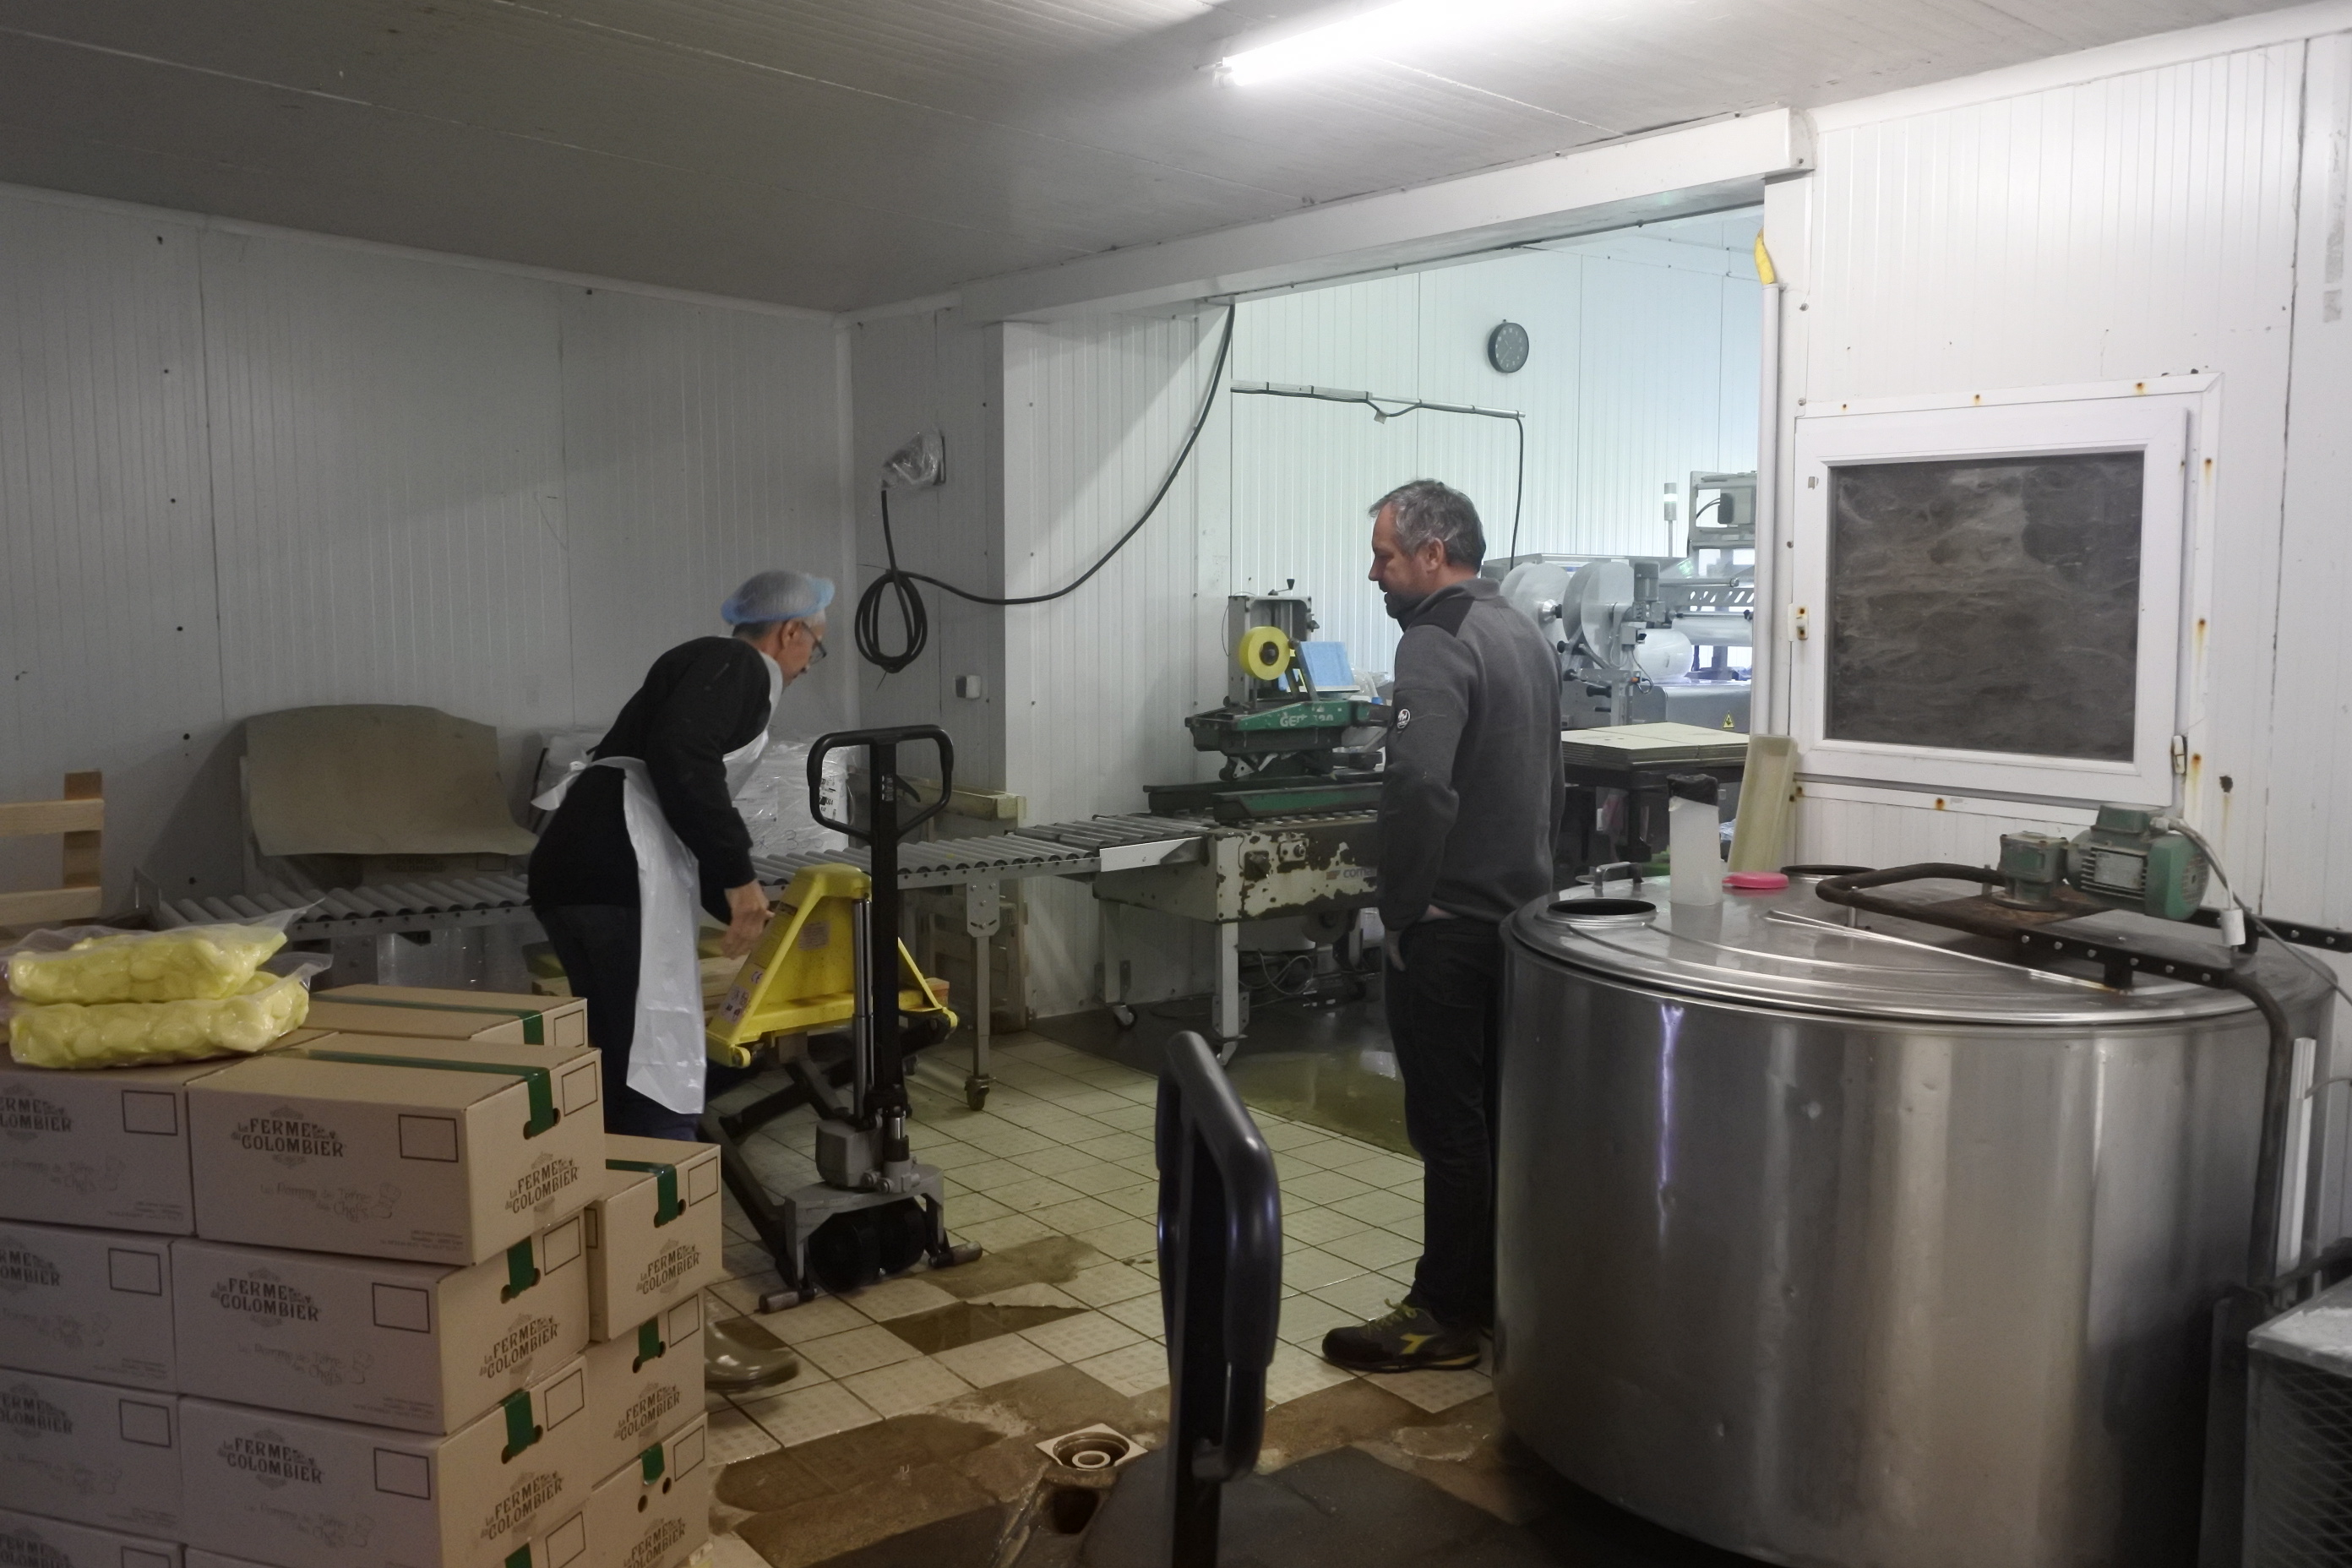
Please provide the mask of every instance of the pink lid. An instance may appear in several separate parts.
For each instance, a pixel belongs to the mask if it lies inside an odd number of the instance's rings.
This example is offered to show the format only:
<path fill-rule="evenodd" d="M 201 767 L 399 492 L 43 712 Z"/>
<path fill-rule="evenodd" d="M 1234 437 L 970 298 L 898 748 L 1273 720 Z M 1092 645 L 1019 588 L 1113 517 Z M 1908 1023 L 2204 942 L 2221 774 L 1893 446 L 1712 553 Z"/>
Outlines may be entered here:
<path fill-rule="evenodd" d="M 1783 873 L 1777 871 L 1728 872 L 1723 879 L 1722 886 L 1736 890 L 1779 890 L 1789 887 L 1789 878 Z"/>

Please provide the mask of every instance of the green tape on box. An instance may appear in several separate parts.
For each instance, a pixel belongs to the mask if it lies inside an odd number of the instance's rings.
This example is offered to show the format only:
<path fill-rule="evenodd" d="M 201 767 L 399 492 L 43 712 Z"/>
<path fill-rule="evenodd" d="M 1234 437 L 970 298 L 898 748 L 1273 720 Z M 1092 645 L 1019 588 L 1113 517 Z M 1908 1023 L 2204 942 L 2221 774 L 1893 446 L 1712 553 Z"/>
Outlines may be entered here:
<path fill-rule="evenodd" d="M 476 1072 L 521 1078 L 526 1085 L 530 1112 L 525 1130 L 526 1138 L 539 1136 L 561 1121 L 553 1101 L 551 1072 L 545 1067 L 518 1064 L 469 1062 L 453 1059 L 302 1048 L 296 1048 L 280 1054 L 307 1059 L 404 1068 L 424 1068 Z"/>
<path fill-rule="evenodd" d="M 542 1428 L 533 1422 L 529 1391 L 518 1391 L 501 1402 L 509 1442 L 501 1456 L 502 1462 L 511 1461 L 515 1457 L 533 1446 L 542 1435 Z"/>
<path fill-rule="evenodd" d="M 524 1044 L 544 1045 L 543 1012 L 530 1009 L 404 1001 L 380 997 L 350 997 L 331 992 L 320 994 L 317 999 L 351 1005 L 390 1007 L 412 1010 L 478 1014 L 520 1018 L 524 1024 Z"/>
<path fill-rule="evenodd" d="M 656 1173 L 657 1188 L 656 1226 L 666 1226 L 683 1214 L 683 1205 L 679 1195 L 677 1165 L 648 1162 L 608 1160 L 606 1168 Z"/>
<path fill-rule="evenodd" d="M 533 1238 L 526 1238 L 511 1246 L 507 1252 L 508 1281 L 501 1290 L 501 1302 L 509 1301 L 536 1285 L 541 1277 L 535 1262 Z"/>

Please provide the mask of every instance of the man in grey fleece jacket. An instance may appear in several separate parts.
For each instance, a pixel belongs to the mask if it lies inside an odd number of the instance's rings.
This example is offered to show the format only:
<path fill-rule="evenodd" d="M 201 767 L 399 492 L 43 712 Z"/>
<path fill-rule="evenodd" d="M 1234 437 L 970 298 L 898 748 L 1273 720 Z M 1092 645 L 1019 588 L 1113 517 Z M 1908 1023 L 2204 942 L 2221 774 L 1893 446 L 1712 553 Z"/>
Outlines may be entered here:
<path fill-rule="evenodd" d="M 1382 585 L 1391 614 L 1402 623 L 1381 812 L 1380 910 L 1387 933 L 1386 1013 L 1405 1089 L 1407 1134 L 1424 1163 L 1424 1247 L 1410 1295 L 1385 1317 L 1326 1335 L 1326 1359 L 1366 1372 L 1473 1366 L 1493 1314 L 1493 1156 L 1502 963 L 1499 921 L 1550 888 L 1563 794 L 1558 663 L 1534 626 L 1501 600 L 1497 584 L 1477 575 L 1486 545 L 1469 498 L 1434 480 L 1417 480 L 1374 505 L 1372 579 Z"/>

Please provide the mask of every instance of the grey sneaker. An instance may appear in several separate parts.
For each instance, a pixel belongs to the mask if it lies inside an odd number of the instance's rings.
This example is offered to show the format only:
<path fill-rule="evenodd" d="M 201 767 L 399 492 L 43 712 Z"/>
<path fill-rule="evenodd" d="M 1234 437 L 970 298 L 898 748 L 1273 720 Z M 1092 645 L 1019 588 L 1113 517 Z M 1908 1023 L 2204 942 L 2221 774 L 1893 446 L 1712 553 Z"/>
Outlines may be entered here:
<path fill-rule="evenodd" d="M 1392 1304 L 1391 1312 L 1369 1323 L 1330 1330 L 1323 1342 L 1323 1357 L 1334 1364 L 1357 1371 L 1388 1373 L 1421 1370 L 1460 1370 L 1475 1367 L 1481 1358 L 1481 1338 L 1476 1328 L 1450 1329 L 1409 1300 Z"/>

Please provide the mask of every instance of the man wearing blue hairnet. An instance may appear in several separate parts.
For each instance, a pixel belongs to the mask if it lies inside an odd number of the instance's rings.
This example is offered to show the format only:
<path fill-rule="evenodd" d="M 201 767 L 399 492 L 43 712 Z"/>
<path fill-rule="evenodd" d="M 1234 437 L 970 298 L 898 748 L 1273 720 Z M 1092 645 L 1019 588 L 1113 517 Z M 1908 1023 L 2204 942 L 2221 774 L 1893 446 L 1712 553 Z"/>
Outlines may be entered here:
<path fill-rule="evenodd" d="M 721 952 L 739 958 L 755 944 L 769 918 L 769 903 L 751 868 L 751 834 L 732 802 L 763 749 L 782 689 L 823 655 L 830 580 L 774 570 L 751 577 L 721 607 L 733 636 L 698 637 L 663 653 L 587 761 L 538 803 L 553 810 L 530 863 L 530 900 L 575 993 L 586 1000 L 590 1039 L 604 1054 L 606 1127 L 623 1134 L 694 1140 L 704 1095 L 704 1028 L 697 943 L 699 908 L 727 925 Z"/>

